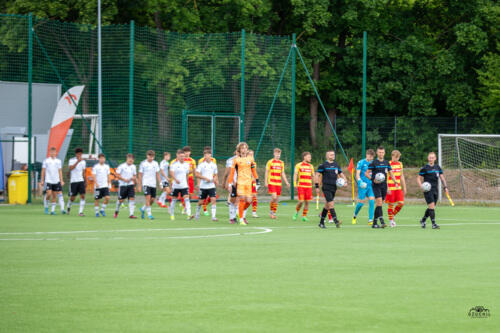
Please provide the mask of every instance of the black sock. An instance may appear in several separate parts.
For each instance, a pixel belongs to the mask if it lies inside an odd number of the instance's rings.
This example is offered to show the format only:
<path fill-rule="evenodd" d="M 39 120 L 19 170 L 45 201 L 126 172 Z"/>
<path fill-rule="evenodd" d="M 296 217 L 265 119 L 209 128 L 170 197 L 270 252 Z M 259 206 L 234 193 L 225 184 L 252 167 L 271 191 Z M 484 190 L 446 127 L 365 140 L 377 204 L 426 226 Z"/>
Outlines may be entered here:
<path fill-rule="evenodd" d="M 377 224 L 377 221 L 380 216 L 379 206 L 378 205 L 375 209 L 374 214 L 374 224 Z"/>
<path fill-rule="evenodd" d="M 321 217 L 320 224 L 324 224 L 324 221 L 326 216 L 328 212 L 327 209 L 323 208 L 322 212 L 321 213 Z"/>
<path fill-rule="evenodd" d="M 427 218 L 429 215 L 429 209 L 426 209 L 425 213 L 421 221 L 424 222 L 425 222 Z"/>
<path fill-rule="evenodd" d="M 428 214 L 431 220 L 432 224 L 435 224 L 435 210 L 433 209 L 428 209 L 429 213 Z"/>
<path fill-rule="evenodd" d="M 331 214 L 334 221 L 335 222 L 339 221 L 337 219 L 336 213 L 334 208 L 332 208 L 328 211 L 330 211 L 330 215 Z"/>

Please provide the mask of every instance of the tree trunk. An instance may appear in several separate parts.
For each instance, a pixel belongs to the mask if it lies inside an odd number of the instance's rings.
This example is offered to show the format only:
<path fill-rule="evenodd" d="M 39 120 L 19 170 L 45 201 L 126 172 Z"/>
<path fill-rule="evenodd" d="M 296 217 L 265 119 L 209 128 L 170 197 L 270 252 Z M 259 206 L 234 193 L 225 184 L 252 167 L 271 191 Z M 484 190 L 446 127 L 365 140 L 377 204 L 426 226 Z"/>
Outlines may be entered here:
<path fill-rule="evenodd" d="M 164 145 L 173 138 L 172 133 L 171 125 L 172 123 L 170 117 L 168 113 L 167 104 L 167 99 L 166 94 L 167 88 L 165 83 L 161 83 L 156 86 L 157 92 L 157 125 L 158 137 L 161 145 Z M 154 13 L 154 18 L 155 24 L 157 31 L 157 43 L 159 56 L 162 58 L 166 55 L 166 46 L 165 35 L 162 30 L 161 19 L 158 11 Z"/>
<path fill-rule="evenodd" d="M 318 144 L 317 142 L 317 138 L 316 134 L 318 121 L 318 105 L 319 103 L 317 98 L 314 95 L 310 97 L 310 124 L 309 122 L 310 132 L 311 143 L 313 148 L 317 148 Z M 320 62 L 313 62 L 313 74 L 312 78 L 316 83 L 319 79 Z"/>
<path fill-rule="evenodd" d="M 324 138 L 325 144 L 328 144 L 333 133 L 329 123 L 326 120 L 324 127 Z M 328 117 L 333 126 L 335 127 L 335 116 L 337 112 L 338 111 L 334 108 L 329 108 L 327 111 Z"/>

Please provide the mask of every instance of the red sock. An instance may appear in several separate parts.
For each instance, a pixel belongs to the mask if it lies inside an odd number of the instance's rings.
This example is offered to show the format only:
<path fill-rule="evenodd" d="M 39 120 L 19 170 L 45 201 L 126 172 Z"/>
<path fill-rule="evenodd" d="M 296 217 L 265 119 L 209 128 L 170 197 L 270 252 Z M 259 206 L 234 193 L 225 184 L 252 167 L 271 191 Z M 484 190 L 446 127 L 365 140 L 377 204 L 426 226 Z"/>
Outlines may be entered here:
<path fill-rule="evenodd" d="M 203 211 L 206 212 L 207 210 L 207 206 L 209 198 L 210 197 L 208 197 L 204 199 L 203 204 Z"/>
<path fill-rule="evenodd" d="M 252 200 L 252 211 L 255 212 L 257 211 L 257 207 L 258 201 L 257 203 L 257 198 L 255 195 Z"/>
<path fill-rule="evenodd" d="M 331 220 L 333 219 L 331 214 L 329 210 L 328 211 L 328 219 Z"/>
<path fill-rule="evenodd" d="M 298 213 L 300 210 L 301 207 L 298 203 L 296 206 L 296 212 Z"/>
<path fill-rule="evenodd" d="M 184 197 L 181 197 L 181 202 L 183 207 L 185 207 Z"/>
<path fill-rule="evenodd" d="M 305 209 L 304 207 L 303 211 L 303 215 L 302 213 L 303 217 L 306 217 L 308 213 L 308 209 Z"/>
<path fill-rule="evenodd" d="M 398 203 L 395 208 L 394 211 L 394 215 L 397 215 L 401 210 L 404 205 L 404 203 Z"/>
<path fill-rule="evenodd" d="M 242 218 L 243 216 L 244 211 L 246 208 L 246 204 L 245 200 L 240 200 L 239 205 L 239 217 Z"/>
<path fill-rule="evenodd" d="M 389 203 L 388 206 L 388 214 L 389 220 L 393 220 L 394 216 L 394 212 L 393 209 L 394 207 L 392 203 Z"/>
<path fill-rule="evenodd" d="M 244 210 L 248 209 L 248 207 L 252 204 L 246 201 L 243 202 L 245 202 L 244 209 Z"/>

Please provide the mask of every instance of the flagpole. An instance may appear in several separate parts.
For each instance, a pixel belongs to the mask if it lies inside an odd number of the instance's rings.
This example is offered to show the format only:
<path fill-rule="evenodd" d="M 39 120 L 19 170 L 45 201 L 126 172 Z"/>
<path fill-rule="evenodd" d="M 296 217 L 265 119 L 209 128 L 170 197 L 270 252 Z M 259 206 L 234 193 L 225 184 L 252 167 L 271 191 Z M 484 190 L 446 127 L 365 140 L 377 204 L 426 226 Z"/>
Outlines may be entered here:
<path fill-rule="evenodd" d="M 355 195 L 354 182 L 355 184 L 354 177 L 354 171 L 355 170 L 351 169 L 352 191 L 352 205 L 355 206 Z"/>

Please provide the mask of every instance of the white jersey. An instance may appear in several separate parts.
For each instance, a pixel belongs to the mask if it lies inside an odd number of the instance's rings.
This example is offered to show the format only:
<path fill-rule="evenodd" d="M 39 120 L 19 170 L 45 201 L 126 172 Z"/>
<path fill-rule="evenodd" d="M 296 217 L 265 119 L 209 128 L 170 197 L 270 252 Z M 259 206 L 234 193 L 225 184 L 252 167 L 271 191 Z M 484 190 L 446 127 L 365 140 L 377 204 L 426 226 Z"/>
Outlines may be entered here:
<path fill-rule="evenodd" d="M 196 169 L 197 172 L 201 174 L 201 176 L 205 177 L 210 179 L 210 181 L 207 181 L 203 179 L 200 180 L 200 189 L 208 189 L 215 188 L 214 178 L 218 173 L 217 165 L 210 160 L 210 162 L 206 162 L 205 160 L 201 163 L 200 163 Z"/>
<path fill-rule="evenodd" d="M 133 176 L 136 176 L 137 172 L 136 171 L 136 166 L 133 164 L 130 165 L 125 162 L 125 163 L 120 164 L 117 169 L 116 172 L 118 174 L 123 178 L 128 179 L 132 179 Z M 119 179 L 119 186 L 123 186 L 132 185 L 135 183 L 131 180 L 128 182 L 122 181 L 124 180 Z"/>
<path fill-rule="evenodd" d="M 79 182 L 83 182 L 84 178 L 83 174 L 86 167 L 86 163 L 85 160 L 81 160 L 76 166 L 73 170 L 70 171 L 70 182 L 72 183 Z M 74 157 L 69 160 L 68 165 L 73 166 L 77 161 L 77 159 L 78 158 Z"/>
<path fill-rule="evenodd" d="M 149 163 L 146 159 L 140 163 L 139 169 L 139 173 L 142 173 L 142 186 L 146 186 L 156 188 L 157 184 L 156 177 L 156 173 L 158 173 L 160 169 L 158 163 L 154 160 L 150 162 Z"/>
<path fill-rule="evenodd" d="M 99 164 L 94 165 L 92 172 L 95 177 L 95 187 L 96 189 L 105 188 L 109 187 L 109 181 L 110 169 L 109 165 L 105 164 L 101 164 L 97 163 Z"/>
<path fill-rule="evenodd" d="M 160 169 L 163 170 L 163 171 L 167 177 L 168 178 L 163 177 L 163 176 L 160 171 L 160 174 L 162 182 L 166 181 L 168 180 L 169 170 L 169 161 L 163 160 L 160 163 Z"/>
<path fill-rule="evenodd" d="M 226 161 L 226 168 L 230 168 L 234 165 L 233 164 L 234 159 L 238 156 L 234 156 L 230 158 Z M 234 173 L 233 184 L 235 184 L 237 183 L 237 171 L 236 169 Z"/>
<path fill-rule="evenodd" d="M 187 177 L 190 172 L 190 165 L 187 161 L 182 163 L 179 161 L 175 161 L 170 167 L 170 171 L 174 173 L 175 178 L 181 183 L 177 183 L 174 179 L 172 185 L 172 189 L 181 189 L 188 188 Z"/>
<path fill-rule="evenodd" d="M 52 184 L 56 184 L 61 182 L 61 180 L 59 176 L 59 170 L 62 169 L 62 164 L 60 159 L 48 157 L 43 161 L 42 168 L 45 168 L 45 183 Z"/>

